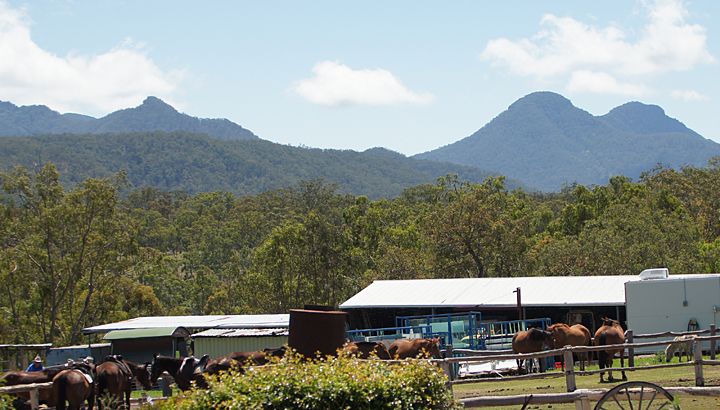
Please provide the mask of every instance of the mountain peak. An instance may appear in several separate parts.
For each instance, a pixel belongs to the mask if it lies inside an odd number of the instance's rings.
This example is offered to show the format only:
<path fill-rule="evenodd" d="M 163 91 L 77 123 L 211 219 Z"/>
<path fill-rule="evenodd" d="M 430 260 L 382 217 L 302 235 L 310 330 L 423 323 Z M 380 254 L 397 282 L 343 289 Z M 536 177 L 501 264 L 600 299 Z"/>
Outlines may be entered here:
<path fill-rule="evenodd" d="M 614 108 L 604 116 L 599 117 L 615 128 L 622 131 L 628 132 L 632 132 L 644 135 L 672 132 L 676 132 L 694 135 L 699 135 L 688 128 L 681 122 L 666 115 L 665 111 L 660 107 L 656 105 L 650 105 L 634 101 Z"/>

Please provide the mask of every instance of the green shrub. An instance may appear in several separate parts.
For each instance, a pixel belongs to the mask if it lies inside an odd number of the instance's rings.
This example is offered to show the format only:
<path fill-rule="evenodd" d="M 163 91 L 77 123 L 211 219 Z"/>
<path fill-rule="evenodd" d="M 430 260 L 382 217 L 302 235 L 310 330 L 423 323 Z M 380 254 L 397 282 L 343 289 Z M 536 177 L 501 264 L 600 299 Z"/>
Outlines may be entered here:
<path fill-rule="evenodd" d="M 454 401 L 453 397 L 445 385 L 447 378 L 438 367 L 424 360 L 407 360 L 400 364 L 390 364 L 377 360 L 363 361 L 346 357 L 307 361 L 290 352 L 286 357 L 269 365 L 252 369 L 242 374 L 231 372 L 208 378 L 209 390 L 194 390 L 154 405 L 155 409 L 303 409 L 373 409 L 463 409 L 462 405 Z"/>

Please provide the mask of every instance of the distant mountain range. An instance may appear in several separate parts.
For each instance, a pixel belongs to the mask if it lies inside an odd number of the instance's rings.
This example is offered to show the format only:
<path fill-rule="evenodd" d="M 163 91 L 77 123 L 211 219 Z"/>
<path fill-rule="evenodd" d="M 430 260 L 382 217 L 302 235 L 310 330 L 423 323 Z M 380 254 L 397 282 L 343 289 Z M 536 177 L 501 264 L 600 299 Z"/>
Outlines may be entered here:
<path fill-rule="evenodd" d="M 549 92 L 536 92 L 523 97 L 475 133 L 459 141 L 431 151 L 415 155 L 414 158 L 449 162 L 493 170 L 543 191 L 557 191 L 565 184 L 574 183 L 604 185 L 616 174 L 637 179 L 642 172 L 650 170 L 659 163 L 676 167 L 690 164 L 704 168 L 709 158 L 720 154 L 720 144 L 704 138 L 677 120 L 667 116 L 660 106 L 631 102 L 615 108 L 605 115 L 597 117 L 575 106 L 563 96 Z"/>
<path fill-rule="evenodd" d="M 127 133 L 149 131 L 174 131 L 179 130 L 205 134 L 225 140 L 259 139 L 252 132 L 226 119 L 201 119 L 180 113 L 171 106 L 156 97 L 148 97 L 140 106 L 117 111 L 99 119 L 79 114 L 61 114 L 44 106 L 25 106 L 19 107 L 9 102 L 0 102 L 0 136 L 18 136 L 67 133 L 78 134 Z"/>
<path fill-rule="evenodd" d="M 18 164 L 34 170 L 45 161 L 53 161 L 64 173 L 64 183 L 73 184 L 90 177 L 108 176 L 123 168 L 135 186 L 152 185 L 165 190 L 186 190 L 191 193 L 224 190 L 239 194 L 254 194 L 265 190 L 293 185 L 299 180 L 319 178 L 338 183 L 342 192 L 374 198 L 396 196 L 405 188 L 423 183 L 432 183 L 449 173 L 457 173 L 461 179 L 480 182 L 489 175 L 508 177 L 507 187 L 553 192 L 570 183 L 605 185 L 611 177 L 621 174 L 633 178 L 661 163 L 674 166 L 690 164 L 704 167 L 711 156 L 720 155 L 720 145 L 704 138 L 675 119 L 668 117 L 660 107 L 631 102 L 615 108 L 605 115 L 596 117 L 576 107 L 566 97 L 550 92 L 536 92 L 523 97 L 471 136 L 432 151 L 409 157 L 380 147 L 363 152 L 289 147 L 262 140 L 250 131 L 226 119 L 202 119 L 182 114 L 158 98 L 149 97 L 138 107 L 117 111 L 99 119 L 77 114 L 60 114 L 44 106 L 17 106 L 8 102 L 0 102 L 0 170 L 8 171 Z"/>
<path fill-rule="evenodd" d="M 425 183 L 435 183 L 437 178 L 449 174 L 458 174 L 461 180 L 482 181 L 491 174 L 477 168 L 455 164 L 413 159 L 382 148 L 376 148 L 365 151 L 311 149 L 287 146 L 259 139 L 226 141 L 206 135 L 182 131 L 154 131 L 150 132 L 91 134 L 52 134 L 18 137 L 0 137 L 0 171 L 7 172 L 19 164 L 35 173 L 48 161 L 54 163 L 61 173 L 61 184 L 68 187 L 90 178 L 108 177 L 123 168 L 127 171 L 129 179 L 135 187 L 152 186 L 168 191 L 183 190 L 193 194 L 203 192 L 228 191 L 237 195 L 257 194 L 266 190 L 294 186 L 300 181 L 321 178 L 328 183 L 338 183 L 340 192 L 367 196 L 371 199 L 396 197 L 406 188 Z M 507 179 L 506 188 L 511 189 L 525 186 L 519 181 Z"/>

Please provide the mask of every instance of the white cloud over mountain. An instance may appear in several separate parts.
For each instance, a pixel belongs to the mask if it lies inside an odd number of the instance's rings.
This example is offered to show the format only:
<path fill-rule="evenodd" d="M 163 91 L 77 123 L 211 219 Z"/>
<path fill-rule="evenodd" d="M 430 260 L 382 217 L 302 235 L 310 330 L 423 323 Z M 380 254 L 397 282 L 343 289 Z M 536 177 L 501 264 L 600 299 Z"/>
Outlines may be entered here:
<path fill-rule="evenodd" d="M 298 81 L 290 89 L 311 103 L 326 106 L 375 105 L 387 105 L 404 104 L 425 105 L 431 103 L 434 98 L 432 94 L 424 92 L 420 93 L 411 91 L 403 85 L 401 81 L 389 71 L 382 69 L 369 69 L 355 70 L 345 65 L 332 61 L 320 61 L 312 69 L 313 77 Z"/>
<path fill-rule="evenodd" d="M 657 0 L 643 3 L 647 13 L 647 23 L 634 41 L 628 40 L 626 33 L 622 28 L 612 25 L 601 27 L 587 24 L 569 17 L 559 17 L 547 13 L 541 20 L 542 29 L 533 37 L 514 41 L 504 38 L 489 41 L 481 55 L 482 59 L 489 61 L 493 66 L 507 68 L 511 73 L 522 76 L 533 76 L 540 80 L 565 82 L 568 91 L 589 92 L 641 96 L 652 91 L 644 84 L 645 76 L 669 72 L 688 71 L 699 65 L 714 63 L 716 59 L 709 53 L 705 26 L 685 23 L 688 12 L 681 0 Z"/>
<path fill-rule="evenodd" d="M 6 3 L 0 0 L 0 93 L 3 99 L 20 105 L 43 104 L 62 112 L 77 112 L 94 115 L 104 114 L 138 104 L 149 95 L 154 95 L 176 105 L 171 96 L 184 74 L 180 71 L 163 72 L 148 56 L 141 45 L 127 38 L 119 45 L 103 54 L 88 56 L 71 53 L 64 57 L 58 56 L 41 48 L 31 39 L 30 22 L 23 10 L 13 9 Z"/>

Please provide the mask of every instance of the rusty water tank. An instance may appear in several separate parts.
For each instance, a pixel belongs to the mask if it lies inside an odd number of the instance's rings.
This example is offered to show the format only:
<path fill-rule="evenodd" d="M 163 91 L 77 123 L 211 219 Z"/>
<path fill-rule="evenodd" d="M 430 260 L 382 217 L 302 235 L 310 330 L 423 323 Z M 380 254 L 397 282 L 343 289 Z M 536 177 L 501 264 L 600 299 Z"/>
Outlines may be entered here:
<path fill-rule="evenodd" d="M 288 345 L 307 358 L 315 358 L 318 351 L 321 357 L 337 355 L 337 349 L 341 349 L 345 341 L 345 328 L 346 312 L 299 309 L 290 309 L 289 337 Z"/>

